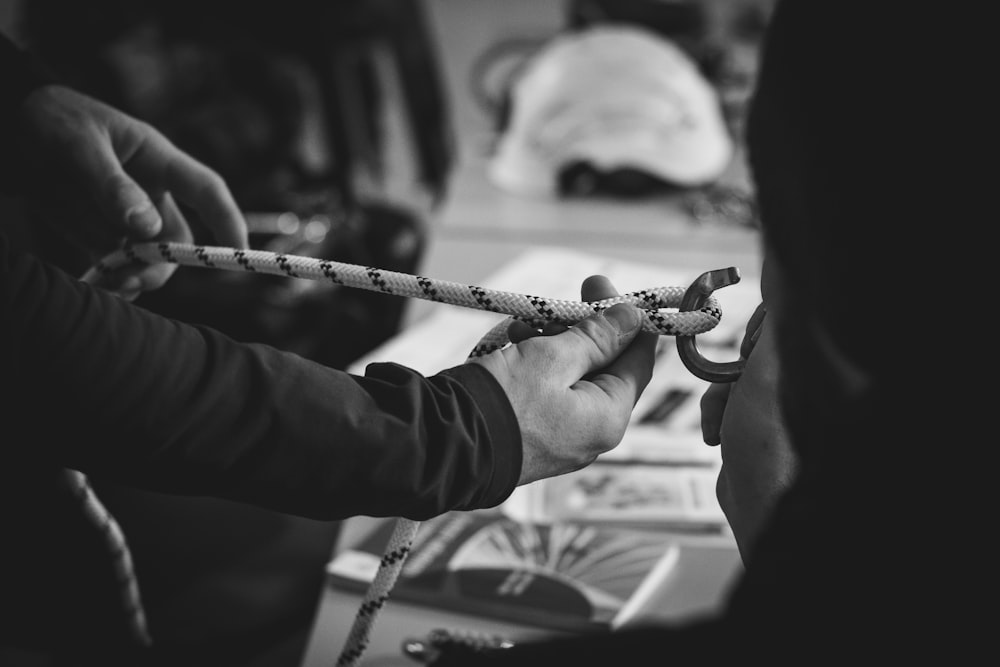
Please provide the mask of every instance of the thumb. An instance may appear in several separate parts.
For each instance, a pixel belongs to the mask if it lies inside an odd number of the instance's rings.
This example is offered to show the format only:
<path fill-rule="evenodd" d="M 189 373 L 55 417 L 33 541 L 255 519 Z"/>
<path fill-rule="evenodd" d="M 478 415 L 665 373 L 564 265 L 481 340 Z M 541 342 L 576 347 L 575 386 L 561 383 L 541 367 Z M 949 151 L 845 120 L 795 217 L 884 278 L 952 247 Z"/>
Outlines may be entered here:
<path fill-rule="evenodd" d="M 90 145 L 89 150 L 77 152 L 76 161 L 84 186 L 93 193 L 98 207 L 109 223 L 120 233 L 133 238 L 147 239 L 155 237 L 162 230 L 162 218 L 147 192 L 125 172 L 118 157 L 109 142 L 100 142 L 96 150 Z"/>
<path fill-rule="evenodd" d="M 111 221 L 121 224 L 125 235 L 133 238 L 148 239 L 156 237 L 162 229 L 162 217 L 150 198 L 144 190 L 122 170 L 109 179 L 106 186 L 106 201 L 99 203 Z"/>
<path fill-rule="evenodd" d="M 610 323 L 617 337 L 615 354 L 622 348 L 628 345 L 639 331 L 642 324 L 642 312 L 636 306 L 620 302 L 602 311 L 605 320 Z"/>
<path fill-rule="evenodd" d="M 612 362 L 625 350 L 640 331 L 642 322 L 642 313 L 635 305 L 620 303 L 612 306 L 589 317 L 568 330 L 567 334 L 575 335 L 583 342 L 584 354 L 573 354 L 566 369 L 577 379 L 603 368 Z"/>

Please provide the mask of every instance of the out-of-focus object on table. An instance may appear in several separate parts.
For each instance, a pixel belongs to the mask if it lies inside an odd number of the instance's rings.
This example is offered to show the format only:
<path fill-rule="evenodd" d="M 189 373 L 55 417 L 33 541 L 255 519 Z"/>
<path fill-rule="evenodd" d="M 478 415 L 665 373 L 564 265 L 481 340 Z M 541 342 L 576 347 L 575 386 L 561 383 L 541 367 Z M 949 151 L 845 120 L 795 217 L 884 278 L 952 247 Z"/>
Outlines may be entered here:
<path fill-rule="evenodd" d="M 530 57 L 510 87 L 508 111 L 489 169 L 490 178 L 501 188 L 528 196 L 556 196 L 562 193 L 586 193 L 605 190 L 626 194 L 645 177 L 668 186 L 690 187 L 710 184 L 720 177 L 733 155 L 735 145 L 727 130 L 716 91 L 700 71 L 696 62 L 671 40 L 638 25 L 603 24 L 567 32 L 557 36 Z"/>

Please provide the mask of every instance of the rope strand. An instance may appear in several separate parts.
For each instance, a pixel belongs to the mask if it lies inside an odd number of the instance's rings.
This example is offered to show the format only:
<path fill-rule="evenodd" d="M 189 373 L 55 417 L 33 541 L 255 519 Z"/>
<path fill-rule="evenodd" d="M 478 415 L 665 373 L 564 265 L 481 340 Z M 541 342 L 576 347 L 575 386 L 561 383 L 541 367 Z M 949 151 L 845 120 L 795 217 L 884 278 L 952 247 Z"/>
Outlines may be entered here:
<path fill-rule="evenodd" d="M 344 286 L 505 314 L 538 327 L 550 322 L 572 325 L 616 303 L 630 303 L 642 309 L 644 314 L 643 329 L 661 335 L 696 335 L 713 329 L 721 319 L 720 303 L 711 295 L 703 307 L 695 311 L 677 312 L 685 287 L 662 287 L 645 289 L 603 300 L 590 302 L 559 299 L 508 292 L 347 263 L 264 251 L 172 243 L 147 243 L 129 246 L 104 258 L 84 275 L 83 280 L 92 281 L 125 265 L 139 263 L 153 264 L 166 262 L 190 266 L 284 276 L 303 279 L 324 280 Z"/>
<path fill-rule="evenodd" d="M 64 473 L 64 479 L 68 487 L 83 509 L 85 515 L 91 523 L 99 532 L 113 558 L 112 562 L 119 585 L 119 592 L 123 611 L 126 615 L 130 634 L 136 643 L 147 647 L 151 642 L 144 609 L 140 597 L 132 559 L 123 534 L 117 522 L 98 499 L 85 476 L 78 471 L 67 469 Z"/>
<path fill-rule="evenodd" d="M 685 291 L 684 287 L 664 287 L 645 289 L 612 298 L 590 302 L 548 298 L 502 291 L 328 260 L 261 251 L 176 243 L 145 243 L 127 246 L 103 259 L 83 276 L 82 280 L 92 282 L 126 265 L 165 263 L 276 275 L 302 279 L 325 280 L 338 285 L 421 299 L 509 315 L 488 332 L 470 352 L 469 358 L 485 355 L 508 344 L 507 328 L 513 319 L 520 320 L 538 328 L 552 322 L 570 326 L 616 303 L 631 303 L 643 311 L 643 330 L 664 335 L 696 335 L 711 330 L 722 318 L 717 299 L 709 295 L 703 307 L 695 311 L 677 311 Z M 419 527 L 419 521 L 398 518 L 375 576 L 363 599 L 335 667 L 353 667 L 359 663 L 367 647 L 375 621 L 403 567 Z M 116 566 L 121 575 L 123 604 L 129 612 L 134 634 L 141 643 L 149 644 L 143 611 L 127 546 L 119 530 L 104 530 L 111 551 L 117 555 Z M 70 478 L 84 502 L 87 517 L 106 526 L 117 526 L 90 489 L 84 475 L 75 474 Z"/>

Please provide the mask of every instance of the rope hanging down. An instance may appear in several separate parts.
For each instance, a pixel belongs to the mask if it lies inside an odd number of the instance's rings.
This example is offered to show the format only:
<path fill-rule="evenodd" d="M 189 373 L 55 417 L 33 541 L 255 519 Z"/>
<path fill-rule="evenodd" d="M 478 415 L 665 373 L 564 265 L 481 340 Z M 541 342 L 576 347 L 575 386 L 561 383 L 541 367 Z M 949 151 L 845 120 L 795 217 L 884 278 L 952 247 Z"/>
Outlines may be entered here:
<path fill-rule="evenodd" d="M 551 322 L 570 326 L 617 303 L 631 303 L 643 311 L 643 330 L 665 335 L 692 336 L 712 330 L 721 320 L 721 310 L 716 299 L 709 295 L 698 310 L 677 311 L 685 292 L 684 287 L 664 287 L 645 289 L 598 301 L 588 302 L 547 298 L 496 290 L 334 261 L 262 251 L 173 243 L 147 243 L 128 246 L 104 258 L 83 276 L 82 280 L 92 282 L 101 275 L 131 264 L 173 263 L 191 266 L 269 274 L 303 279 L 326 280 L 338 285 L 427 300 L 509 315 L 485 335 L 469 354 L 470 358 L 485 355 L 509 343 L 507 330 L 512 320 L 522 320 L 537 329 Z M 358 664 L 367 646 L 377 615 L 384 605 L 409 553 L 420 522 L 399 518 L 376 574 L 363 599 L 337 662 L 337 667 L 352 667 Z M 148 642 L 138 591 L 124 539 L 119 530 L 107 537 L 114 545 L 121 571 L 123 602 L 131 614 L 135 631 L 144 643 Z M 108 516 L 88 489 L 86 479 L 80 474 L 74 480 L 91 507 L 88 516 Z"/>

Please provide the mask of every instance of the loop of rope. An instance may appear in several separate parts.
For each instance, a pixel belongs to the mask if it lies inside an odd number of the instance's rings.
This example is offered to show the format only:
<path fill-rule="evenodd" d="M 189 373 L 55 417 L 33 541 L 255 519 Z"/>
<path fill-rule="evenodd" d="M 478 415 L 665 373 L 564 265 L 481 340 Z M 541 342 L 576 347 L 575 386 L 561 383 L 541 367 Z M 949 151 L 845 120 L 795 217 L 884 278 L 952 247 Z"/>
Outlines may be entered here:
<path fill-rule="evenodd" d="M 572 325 L 616 303 L 632 303 L 644 312 L 643 330 L 665 335 L 698 335 L 714 328 L 722 317 L 717 299 L 709 295 L 703 306 L 697 311 L 676 311 L 686 290 L 681 287 L 663 287 L 639 290 L 617 297 L 591 302 L 547 298 L 496 290 L 329 260 L 261 251 L 174 243 L 146 243 L 127 246 L 103 259 L 83 276 L 82 280 L 91 282 L 126 265 L 140 263 L 169 263 L 327 281 L 339 285 L 506 314 L 508 318 L 494 326 L 470 352 L 469 357 L 483 356 L 508 344 L 507 328 L 513 318 L 539 328 L 550 322 Z M 359 663 L 368 643 L 375 621 L 402 569 L 419 527 L 418 521 L 399 517 L 374 577 L 361 603 L 337 663 L 336 667 L 353 667 Z M 130 615 L 133 631 L 141 643 L 149 643 L 143 611 L 127 546 L 119 530 L 104 530 L 123 584 L 123 602 Z M 117 526 L 90 489 L 85 477 L 76 472 L 70 479 L 84 503 L 86 515 L 106 527 Z"/>

